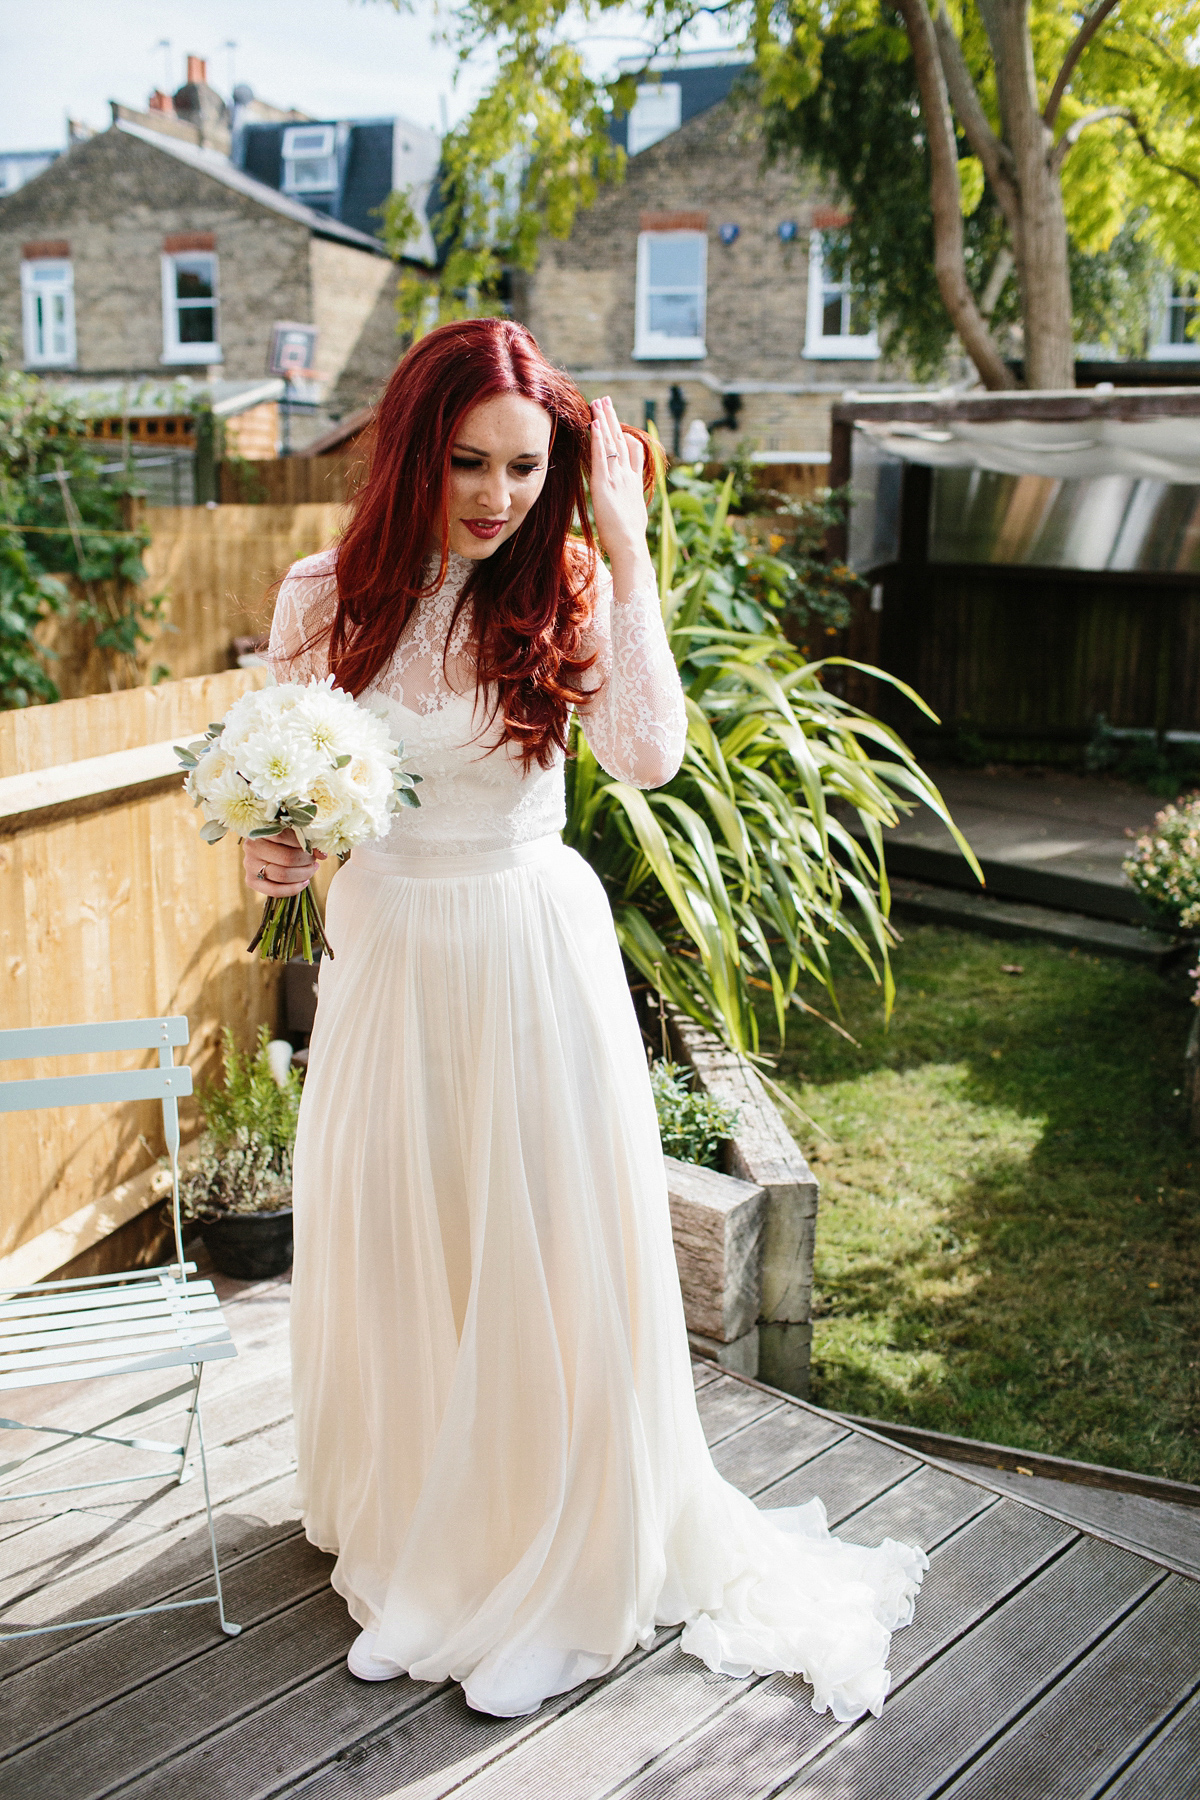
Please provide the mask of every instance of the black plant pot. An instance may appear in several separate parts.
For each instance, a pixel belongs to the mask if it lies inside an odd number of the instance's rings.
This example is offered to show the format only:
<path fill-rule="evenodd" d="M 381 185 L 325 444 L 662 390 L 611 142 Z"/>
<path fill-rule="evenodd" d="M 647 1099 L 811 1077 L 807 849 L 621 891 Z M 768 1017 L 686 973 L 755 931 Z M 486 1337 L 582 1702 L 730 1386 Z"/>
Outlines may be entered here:
<path fill-rule="evenodd" d="M 293 1261 L 292 1211 L 290 1207 L 270 1212 L 227 1215 L 217 1220 L 200 1220 L 200 1231 L 216 1271 L 237 1279 L 263 1279 L 284 1273 Z"/>

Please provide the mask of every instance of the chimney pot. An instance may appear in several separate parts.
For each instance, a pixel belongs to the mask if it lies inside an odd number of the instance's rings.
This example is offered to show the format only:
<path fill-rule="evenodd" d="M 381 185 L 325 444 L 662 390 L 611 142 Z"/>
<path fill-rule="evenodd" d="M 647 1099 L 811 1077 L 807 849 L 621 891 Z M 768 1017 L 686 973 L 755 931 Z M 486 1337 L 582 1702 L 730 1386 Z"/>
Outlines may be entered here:
<path fill-rule="evenodd" d="M 189 54 L 187 58 L 187 82 L 191 84 L 202 85 L 206 84 L 206 60 L 198 56 Z"/>

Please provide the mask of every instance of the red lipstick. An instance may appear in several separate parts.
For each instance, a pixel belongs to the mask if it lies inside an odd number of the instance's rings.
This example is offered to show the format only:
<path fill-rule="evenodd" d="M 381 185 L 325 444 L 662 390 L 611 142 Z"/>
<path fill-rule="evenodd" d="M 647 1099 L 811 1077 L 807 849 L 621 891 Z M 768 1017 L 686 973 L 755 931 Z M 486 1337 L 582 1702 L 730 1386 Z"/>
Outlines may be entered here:
<path fill-rule="evenodd" d="M 461 521 L 476 538 L 487 540 L 495 538 L 504 528 L 507 521 L 483 519 L 466 519 Z"/>

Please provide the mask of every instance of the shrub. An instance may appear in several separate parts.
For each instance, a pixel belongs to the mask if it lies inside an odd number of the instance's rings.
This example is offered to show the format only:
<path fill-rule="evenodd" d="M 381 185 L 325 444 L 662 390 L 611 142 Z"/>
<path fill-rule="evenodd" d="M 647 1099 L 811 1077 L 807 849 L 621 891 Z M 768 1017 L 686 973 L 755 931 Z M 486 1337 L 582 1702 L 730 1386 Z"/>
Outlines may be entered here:
<path fill-rule="evenodd" d="M 650 1076 L 664 1153 L 684 1162 L 715 1168 L 718 1164 L 720 1144 L 731 1135 L 737 1123 L 738 1109 L 729 1103 L 693 1090 L 691 1086 L 695 1074 L 684 1066 L 664 1059 L 651 1063 Z"/>
<path fill-rule="evenodd" d="M 1125 873 L 1149 906 L 1168 924 L 1178 930 L 1190 931 L 1200 924 L 1200 795 L 1166 807 L 1157 815 L 1151 830 L 1137 839 L 1135 848 L 1123 865 Z"/>

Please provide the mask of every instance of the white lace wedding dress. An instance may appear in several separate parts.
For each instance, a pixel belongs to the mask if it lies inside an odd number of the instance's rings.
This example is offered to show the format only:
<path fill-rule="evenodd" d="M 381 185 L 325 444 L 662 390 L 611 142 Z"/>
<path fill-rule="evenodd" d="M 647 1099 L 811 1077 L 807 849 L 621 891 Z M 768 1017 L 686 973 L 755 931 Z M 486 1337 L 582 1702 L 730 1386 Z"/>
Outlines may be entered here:
<path fill-rule="evenodd" d="M 883 1706 L 890 1632 L 909 1621 L 926 1557 L 905 1544 L 866 1549 L 829 1537 L 821 1504 L 763 1513 L 715 1473 L 697 1417 L 654 1105 L 608 906 L 597 877 L 557 836 L 564 820 L 563 761 L 529 771 L 483 727 L 461 621 L 442 670 L 452 608 L 471 565 L 454 557 L 442 591 L 421 603 L 391 664 L 364 698 L 383 705 L 422 781 L 420 810 L 401 812 L 385 842 L 356 852 L 332 882 L 326 925 L 336 959 L 324 962 L 296 1148 L 292 1346 L 301 1505 L 310 1540 L 337 1557 L 332 1582 L 384 1657 L 423 1681 L 459 1680 L 477 1710 L 515 1716 L 613 1665 L 662 1626 L 684 1622 L 683 1649 L 724 1673 L 804 1672 L 816 1706 L 846 1720 Z M 581 724 L 600 762 L 616 777 L 648 787 L 670 778 L 684 750 L 684 700 L 652 593 L 614 597 L 606 574 L 595 597 L 593 699 Z M 279 593 L 269 659 L 279 680 L 325 674 L 323 653 L 302 647 L 333 615 L 333 551 L 295 565 Z"/>

